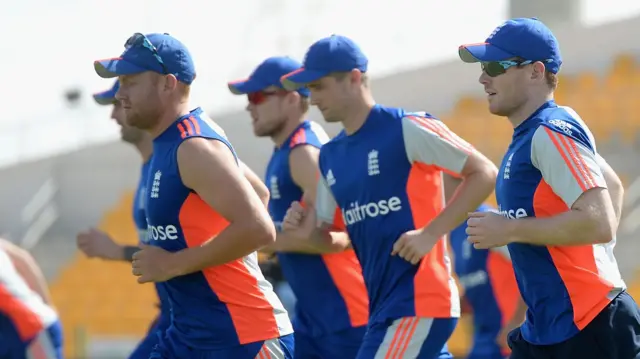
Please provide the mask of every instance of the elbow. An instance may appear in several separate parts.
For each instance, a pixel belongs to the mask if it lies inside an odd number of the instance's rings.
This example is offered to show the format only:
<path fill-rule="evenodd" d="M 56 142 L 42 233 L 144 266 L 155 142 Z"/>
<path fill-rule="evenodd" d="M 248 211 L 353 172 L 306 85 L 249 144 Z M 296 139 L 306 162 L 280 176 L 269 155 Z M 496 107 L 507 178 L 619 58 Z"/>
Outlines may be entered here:
<path fill-rule="evenodd" d="M 591 233 L 590 243 L 595 244 L 605 244 L 611 242 L 615 238 L 617 230 L 617 221 L 615 215 L 607 215 L 602 218 L 594 219 L 590 222 L 593 223 L 591 230 L 587 233 Z"/>
<path fill-rule="evenodd" d="M 257 248 L 259 248 L 273 244 L 276 240 L 276 230 L 274 225 L 268 216 L 265 218 L 258 218 L 252 221 L 253 225 L 251 225 L 250 229 L 249 238 L 251 238 Z"/>

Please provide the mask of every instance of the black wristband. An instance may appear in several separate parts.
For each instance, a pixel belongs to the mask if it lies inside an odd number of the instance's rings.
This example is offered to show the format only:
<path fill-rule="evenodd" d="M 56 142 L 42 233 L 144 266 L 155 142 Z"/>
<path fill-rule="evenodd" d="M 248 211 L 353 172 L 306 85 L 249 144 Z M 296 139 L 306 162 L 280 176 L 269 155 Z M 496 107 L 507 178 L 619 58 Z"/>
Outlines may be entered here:
<path fill-rule="evenodd" d="M 138 251 L 140 250 L 140 248 L 136 246 L 126 246 L 123 248 L 124 258 L 124 259 L 128 261 L 132 261 L 133 259 L 133 254 Z"/>

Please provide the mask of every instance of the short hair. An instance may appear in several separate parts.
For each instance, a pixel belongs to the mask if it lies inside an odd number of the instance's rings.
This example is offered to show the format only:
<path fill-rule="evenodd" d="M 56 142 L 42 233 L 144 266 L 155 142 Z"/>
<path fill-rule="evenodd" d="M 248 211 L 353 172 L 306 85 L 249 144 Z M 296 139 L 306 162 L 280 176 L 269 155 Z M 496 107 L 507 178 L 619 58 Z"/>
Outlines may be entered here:
<path fill-rule="evenodd" d="M 334 72 L 329 75 L 330 76 L 334 78 L 338 81 L 341 81 L 345 79 L 350 72 Z M 367 73 L 363 72 L 361 78 L 361 82 L 363 86 L 368 87 L 368 78 Z"/>

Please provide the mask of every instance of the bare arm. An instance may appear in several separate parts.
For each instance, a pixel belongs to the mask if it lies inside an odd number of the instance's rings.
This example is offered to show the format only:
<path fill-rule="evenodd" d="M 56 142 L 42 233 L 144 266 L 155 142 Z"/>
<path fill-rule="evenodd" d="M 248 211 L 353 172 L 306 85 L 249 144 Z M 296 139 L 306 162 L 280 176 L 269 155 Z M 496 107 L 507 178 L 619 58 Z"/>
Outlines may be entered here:
<path fill-rule="evenodd" d="M 612 202 L 618 223 L 620 222 L 622 211 L 624 195 L 624 188 L 621 180 L 611 166 L 607 163 L 605 159 L 598 154 L 596 156 L 596 160 L 602 171 L 607 187 L 609 193 L 611 197 Z"/>
<path fill-rule="evenodd" d="M 313 207 L 315 204 L 316 191 L 318 179 L 318 165 L 319 149 L 309 145 L 300 145 L 293 149 L 290 154 L 289 163 L 292 179 L 303 191 L 303 201 L 306 206 Z M 345 250 L 344 242 L 340 241 L 334 242 L 330 240 L 303 240 L 286 231 L 279 231 L 275 244 L 273 244 L 262 249 L 267 252 L 293 252 L 315 254 L 338 252 Z"/>
<path fill-rule="evenodd" d="M 256 193 L 244 178 L 230 149 L 223 142 L 202 138 L 194 138 L 184 141 L 179 147 L 177 156 L 180 175 L 184 184 L 195 191 L 206 203 L 229 222 L 228 226 L 213 239 L 198 247 L 189 248 L 175 253 L 173 267 L 176 276 L 200 271 L 208 267 L 220 265 L 241 258 L 274 241 L 275 237 L 275 229 L 264 205 Z"/>
<path fill-rule="evenodd" d="M 474 211 L 491 193 L 495 185 L 495 180 L 498 172 L 496 166 L 487 158 L 465 141 L 447 128 L 443 123 L 433 118 L 417 116 L 403 117 L 403 133 L 407 157 L 410 161 L 440 168 L 450 176 L 460 177 L 461 181 L 451 194 L 453 178 L 445 178 L 450 184 L 445 183 L 445 192 L 448 192 L 447 204 L 444 208 L 423 230 L 433 238 L 439 238 L 457 227 L 468 217 L 468 213 Z"/>
<path fill-rule="evenodd" d="M 240 161 L 239 162 L 240 167 L 245 177 L 248 181 L 258 196 L 266 207 L 270 198 L 269 190 L 255 172 L 253 172 L 244 162 Z"/>
<path fill-rule="evenodd" d="M 617 228 L 617 216 L 602 171 L 595 158 L 595 153 L 574 139 L 542 126 L 535 133 L 532 140 L 532 163 L 539 169 L 545 181 L 568 209 L 561 213 L 538 213 L 538 218 L 526 218 L 509 221 L 507 231 L 512 241 L 540 245 L 577 245 L 607 243 L 614 238 Z M 563 155 L 565 151 L 573 151 L 572 156 Z M 581 171 L 574 171 L 575 167 Z"/>
<path fill-rule="evenodd" d="M 24 279 L 28 286 L 42 298 L 45 303 L 51 305 L 52 301 L 46 280 L 39 266 L 29 252 L 4 239 L 0 239 L 0 244 L 11 260 L 19 275 Z"/>

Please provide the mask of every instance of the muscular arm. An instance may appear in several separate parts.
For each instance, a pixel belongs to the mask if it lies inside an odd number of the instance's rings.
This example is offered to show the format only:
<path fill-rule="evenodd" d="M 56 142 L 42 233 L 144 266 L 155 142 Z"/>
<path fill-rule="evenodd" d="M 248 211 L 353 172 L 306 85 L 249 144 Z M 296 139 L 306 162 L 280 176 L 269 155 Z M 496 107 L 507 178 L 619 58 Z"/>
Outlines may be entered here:
<path fill-rule="evenodd" d="M 200 271 L 208 267 L 220 265 L 241 258 L 274 241 L 275 237 L 275 229 L 263 203 L 242 174 L 230 149 L 223 142 L 201 138 L 193 138 L 185 141 L 179 147 L 177 156 L 180 176 L 184 184 L 196 192 L 200 198 L 229 222 L 226 228 L 217 235 L 214 240 L 210 240 L 199 246 L 186 249 L 175 253 L 172 267 L 176 276 Z"/>
<path fill-rule="evenodd" d="M 44 275 L 34 259 L 29 252 L 4 239 L 0 239 L 0 245 L 10 258 L 19 275 L 24 279 L 28 286 L 42 298 L 44 302 L 50 305 L 52 304 L 50 293 Z"/>
<path fill-rule="evenodd" d="M 292 179 L 303 191 L 303 201 L 306 206 L 314 206 L 316 194 L 316 190 L 318 178 L 318 163 L 319 149 L 309 145 L 299 145 L 290 152 L 289 165 Z M 298 238 L 285 231 L 279 231 L 277 234 L 276 242 L 262 249 L 264 252 L 293 252 L 313 254 L 339 252 L 345 249 L 344 243 L 339 241 L 335 243 L 333 241 L 319 240 L 309 241 Z"/>
<path fill-rule="evenodd" d="M 606 243 L 614 238 L 617 228 L 617 216 L 601 169 L 596 160 L 596 154 L 583 144 L 569 137 L 542 126 L 535 133 L 532 140 L 532 162 L 540 171 L 545 181 L 553 191 L 566 204 L 567 210 L 558 214 L 554 213 L 540 213 L 538 218 L 523 218 L 509 221 L 507 231 L 511 241 L 541 245 L 578 245 Z M 572 156 L 563 155 L 568 151 L 572 151 Z"/>
<path fill-rule="evenodd" d="M 409 161 L 437 167 L 445 171 L 445 180 L 452 183 L 445 183 L 445 192 L 447 199 L 447 205 L 424 229 L 432 238 L 438 238 L 454 229 L 468 217 L 468 213 L 474 211 L 491 193 L 494 187 L 497 174 L 497 168 L 493 163 L 469 144 L 447 128 L 443 123 L 435 119 L 416 116 L 403 117 L 403 133 L 407 155 Z M 447 177 L 460 177 L 461 182 L 455 186 L 454 179 Z M 455 190 L 451 190 L 454 183 Z"/>

